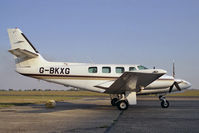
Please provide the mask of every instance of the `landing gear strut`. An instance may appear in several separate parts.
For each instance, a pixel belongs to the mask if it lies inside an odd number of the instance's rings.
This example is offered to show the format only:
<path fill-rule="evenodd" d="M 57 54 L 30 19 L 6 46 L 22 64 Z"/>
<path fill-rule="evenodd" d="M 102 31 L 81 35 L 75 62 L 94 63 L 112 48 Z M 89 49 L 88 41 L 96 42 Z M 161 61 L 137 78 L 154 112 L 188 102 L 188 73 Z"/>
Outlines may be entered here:
<path fill-rule="evenodd" d="M 164 108 L 168 108 L 169 106 L 169 102 L 167 101 L 165 96 L 159 96 L 159 98 L 161 102 L 161 107 Z"/>

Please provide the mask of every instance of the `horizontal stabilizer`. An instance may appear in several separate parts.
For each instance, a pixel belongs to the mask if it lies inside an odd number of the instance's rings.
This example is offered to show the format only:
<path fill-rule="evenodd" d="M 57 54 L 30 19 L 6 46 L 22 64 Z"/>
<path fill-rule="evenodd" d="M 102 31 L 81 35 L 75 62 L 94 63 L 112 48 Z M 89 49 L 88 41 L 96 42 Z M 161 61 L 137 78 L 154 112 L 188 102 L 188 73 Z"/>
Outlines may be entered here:
<path fill-rule="evenodd" d="M 38 56 L 38 54 L 31 52 L 25 49 L 15 48 L 17 49 L 13 49 L 9 50 L 9 52 L 17 57 L 22 58 L 28 58 L 29 59 L 34 58 Z"/>

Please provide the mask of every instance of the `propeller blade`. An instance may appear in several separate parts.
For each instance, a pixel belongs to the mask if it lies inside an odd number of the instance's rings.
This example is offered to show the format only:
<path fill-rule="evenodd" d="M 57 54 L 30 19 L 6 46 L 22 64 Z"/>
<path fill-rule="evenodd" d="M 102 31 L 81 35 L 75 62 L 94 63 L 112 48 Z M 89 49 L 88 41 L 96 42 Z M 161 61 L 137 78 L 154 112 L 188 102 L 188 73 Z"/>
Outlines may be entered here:
<path fill-rule="evenodd" d="M 181 91 L 181 89 L 178 84 L 179 83 L 175 82 L 170 86 L 169 93 L 173 92 L 172 91 L 174 86 L 175 84 L 175 86 L 177 89 L 177 90 Z"/>
<path fill-rule="evenodd" d="M 181 89 L 178 84 L 177 82 L 174 82 L 175 87 L 180 91 L 181 91 Z"/>
<path fill-rule="evenodd" d="M 172 92 L 172 91 L 174 84 L 173 84 L 170 86 L 169 93 Z"/>

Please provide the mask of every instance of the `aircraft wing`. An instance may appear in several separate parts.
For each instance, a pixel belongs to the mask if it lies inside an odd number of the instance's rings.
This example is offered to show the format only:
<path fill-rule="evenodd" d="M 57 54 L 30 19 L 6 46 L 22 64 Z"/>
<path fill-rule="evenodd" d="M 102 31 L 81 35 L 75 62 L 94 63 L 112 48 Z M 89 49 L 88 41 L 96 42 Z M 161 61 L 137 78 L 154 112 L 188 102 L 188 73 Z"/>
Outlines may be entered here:
<path fill-rule="evenodd" d="M 20 58 L 31 58 L 29 59 L 34 58 L 38 56 L 38 54 L 31 52 L 25 49 L 15 48 L 17 49 L 13 49 L 9 50 L 10 53 Z"/>
<path fill-rule="evenodd" d="M 126 91 L 132 91 L 136 92 L 140 90 L 140 89 L 145 87 L 160 77 L 166 73 L 166 71 L 165 70 L 157 69 L 147 69 L 145 70 L 139 70 L 130 72 L 126 72 L 121 75 L 105 92 L 107 93 L 114 94 L 120 94 L 125 92 Z"/>

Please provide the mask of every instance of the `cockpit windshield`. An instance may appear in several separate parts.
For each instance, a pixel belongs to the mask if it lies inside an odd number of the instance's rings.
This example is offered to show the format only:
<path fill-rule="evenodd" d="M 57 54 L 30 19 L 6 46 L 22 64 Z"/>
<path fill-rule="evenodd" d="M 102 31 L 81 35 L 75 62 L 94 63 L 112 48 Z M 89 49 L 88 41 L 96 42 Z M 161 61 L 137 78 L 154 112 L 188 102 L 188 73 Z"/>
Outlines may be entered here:
<path fill-rule="evenodd" d="M 141 65 L 140 65 L 138 66 L 137 66 L 139 70 L 140 70 L 149 69 Z"/>

